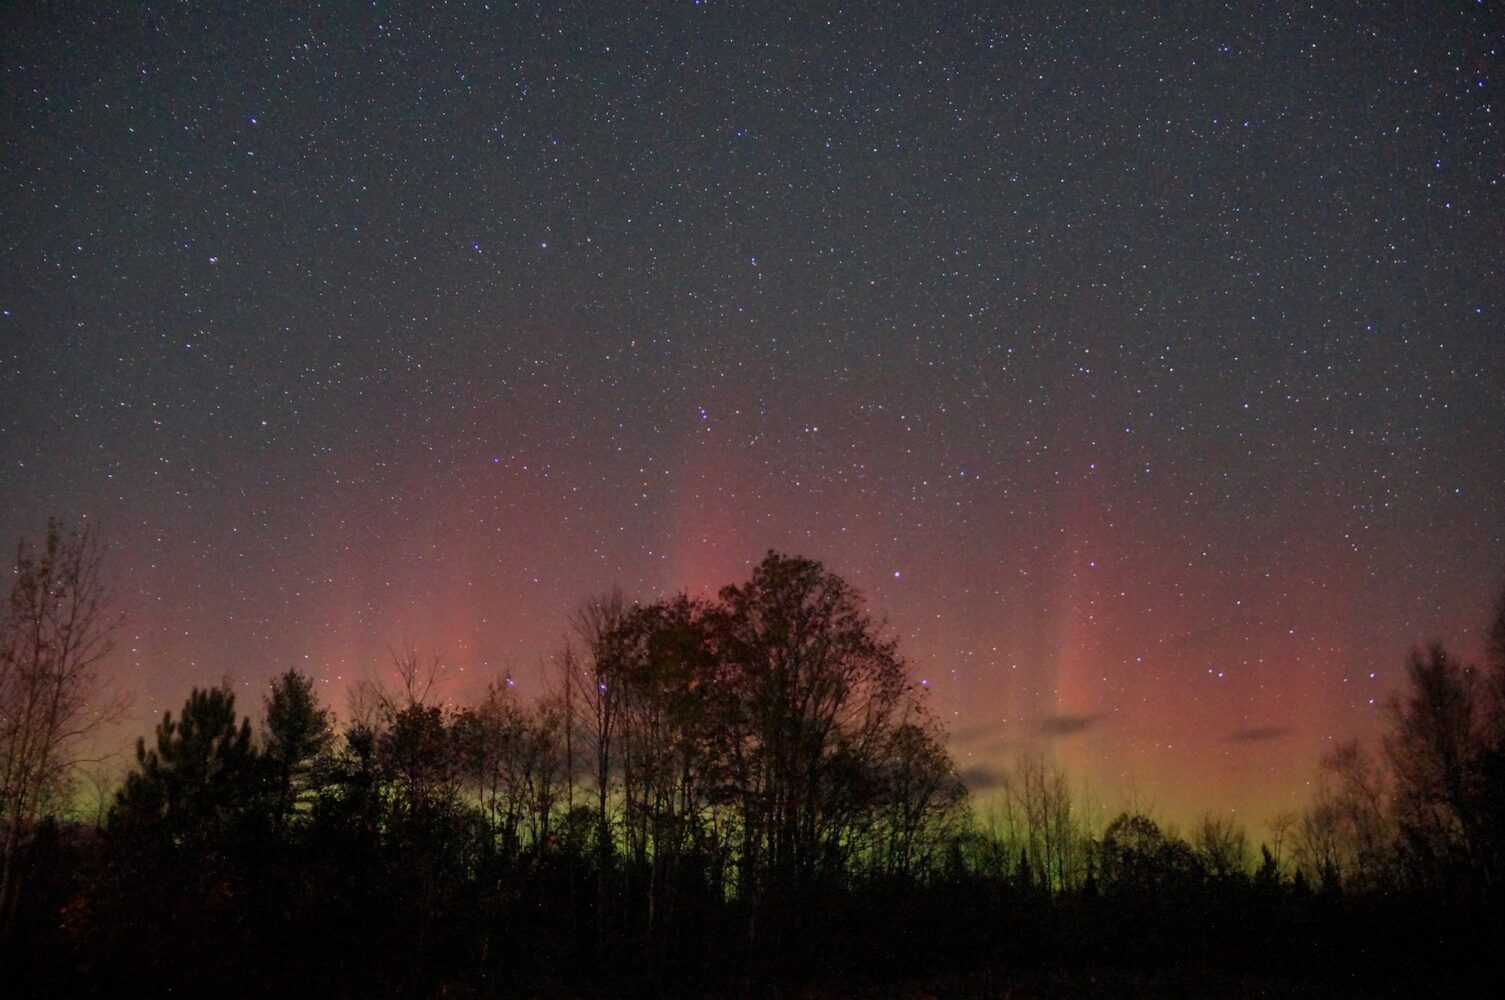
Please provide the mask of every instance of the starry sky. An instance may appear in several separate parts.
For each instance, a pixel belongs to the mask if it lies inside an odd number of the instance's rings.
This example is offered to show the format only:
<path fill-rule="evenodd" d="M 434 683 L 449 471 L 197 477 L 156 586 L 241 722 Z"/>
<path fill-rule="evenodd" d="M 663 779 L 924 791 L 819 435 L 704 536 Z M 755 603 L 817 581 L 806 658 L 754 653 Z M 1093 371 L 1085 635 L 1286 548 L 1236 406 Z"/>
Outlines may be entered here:
<path fill-rule="evenodd" d="M 1505 23 L 1500 4 L 1176 4 L 1130 13 L 1064 4 L 679 4 L 9 5 L 0 22 L 0 532 L 37 538 L 50 514 L 97 525 L 125 621 L 114 666 L 136 696 L 131 737 L 198 685 L 229 677 L 253 707 L 270 675 L 295 665 L 320 680 L 331 702 L 399 645 L 443 650 L 457 667 L 455 697 L 502 673 L 537 691 L 577 603 L 614 585 L 645 599 L 740 581 L 769 547 L 814 557 L 861 588 L 927 687 L 972 785 L 984 791 L 1021 748 L 1048 754 L 1111 808 L 1131 798 L 1171 817 L 1231 809 L 1254 825 L 1305 800 L 1317 757 L 1337 739 L 1375 735 L 1410 644 L 1439 637 L 1472 654 L 1505 569 L 1505 151 L 1499 106 Z"/>

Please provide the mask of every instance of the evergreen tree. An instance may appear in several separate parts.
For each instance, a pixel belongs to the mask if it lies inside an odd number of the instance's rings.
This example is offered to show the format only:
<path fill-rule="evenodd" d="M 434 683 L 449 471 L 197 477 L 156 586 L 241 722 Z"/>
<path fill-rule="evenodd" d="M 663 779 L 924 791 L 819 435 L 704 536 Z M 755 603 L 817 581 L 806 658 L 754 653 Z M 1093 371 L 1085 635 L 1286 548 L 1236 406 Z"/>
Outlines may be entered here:
<path fill-rule="evenodd" d="M 210 846 L 261 812 L 266 803 L 264 769 L 252 743 L 250 719 L 242 719 L 237 726 L 234 694 L 225 688 L 193 689 L 177 720 L 168 711 L 156 728 L 156 747 L 148 749 L 144 739 L 137 740 L 137 769 L 129 774 L 109 814 L 111 831 L 158 835 L 174 847 Z"/>
<path fill-rule="evenodd" d="M 266 699 L 264 729 L 262 741 L 268 776 L 276 802 L 276 820 L 279 826 L 290 820 L 316 790 L 314 776 L 316 766 L 328 753 L 334 738 L 330 711 L 318 703 L 312 680 L 292 668 L 273 680 L 271 692 Z"/>

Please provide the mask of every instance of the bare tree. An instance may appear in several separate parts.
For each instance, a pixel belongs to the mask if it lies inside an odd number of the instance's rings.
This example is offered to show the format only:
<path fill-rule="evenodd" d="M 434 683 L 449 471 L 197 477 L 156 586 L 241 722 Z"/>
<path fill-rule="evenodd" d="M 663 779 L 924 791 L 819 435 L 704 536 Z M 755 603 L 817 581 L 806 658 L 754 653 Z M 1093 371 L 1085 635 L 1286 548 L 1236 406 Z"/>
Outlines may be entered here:
<path fill-rule="evenodd" d="M 401 710 L 417 707 L 435 707 L 439 704 L 440 686 L 450 675 L 450 664 L 442 650 L 435 649 L 425 656 L 409 642 L 400 649 L 389 647 L 393 683 L 385 682 L 374 670 L 355 684 L 347 693 L 347 713 L 352 723 L 377 731 L 383 730 Z"/>
<path fill-rule="evenodd" d="M 1209 812 L 1204 815 L 1193 834 L 1193 845 L 1209 874 L 1220 879 L 1239 878 L 1248 874 L 1251 862 L 1251 857 L 1246 831 L 1230 817 L 1215 815 Z"/>
<path fill-rule="evenodd" d="M 528 706 L 519 704 L 513 695 L 510 681 L 492 682 L 478 705 L 461 710 L 454 717 L 452 726 L 461 762 L 461 776 L 490 831 L 510 857 L 529 847 L 537 853 L 545 848 L 562 791 L 564 764 L 562 740 L 563 711 L 553 698 Z"/>
<path fill-rule="evenodd" d="M 1087 833 L 1076 813 L 1066 773 L 1052 765 L 1039 753 L 1025 752 L 1018 755 L 1012 768 L 1003 775 L 1001 784 L 1004 819 L 1009 829 L 1012 850 L 1016 846 L 1020 862 L 1016 867 L 1016 874 L 1034 884 L 1055 889 L 1075 887 L 1085 875 Z"/>
<path fill-rule="evenodd" d="M 561 732 L 565 787 L 565 815 L 573 813 L 575 805 L 576 761 L 574 750 L 574 737 L 577 726 L 577 694 L 580 684 L 578 661 L 572 647 L 567 641 L 554 659 L 559 675 L 559 685 L 556 698 L 561 714 Z"/>
<path fill-rule="evenodd" d="M 9 599 L 0 616 L 0 814 L 4 820 L 3 862 L 0 866 L 0 914 L 7 929 L 15 912 L 21 846 L 39 817 L 58 806 L 65 796 L 69 776 L 91 734 L 123 713 L 126 701 L 119 695 L 111 697 L 100 666 L 112 647 L 111 637 L 121 620 L 108 610 L 109 594 L 101 575 L 101 549 L 89 527 L 68 533 L 55 521 L 50 521 L 40 553 L 24 543 L 18 547 Z"/>
<path fill-rule="evenodd" d="M 1354 739 L 1327 752 L 1321 759 L 1311 805 L 1294 824 L 1293 850 L 1296 867 L 1308 879 L 1324 885 L 1361 889 L 1383 888 L 1392 873 L 1395 831 L 1390 819 L 1390 784 L 1382 765 Z"/>
<path fill-rule="evenodd" d="M 1349 740 L 1322 757 L 1321 768 L 1332 778 L 1330 803 L 1336 812 L 1345 860 L 1351 883 L 1370 888 L 1380 886 L 1389 873 L 1394 832 L 1389 820 L 1388 807 L 1389 794 L 1386 777 L 1379 765 L 1357 740 Z"/>
<path fill-rule="evenodd" d="M 1505 586 L 1503 586 L 1496 600 L 1491 622 L 1487 629 L 1486 640 L 1486 661 L 1495 672 L 1498 678 L 1505 674 Z"/>
<path fill-rule="evenodd" d="M 593 758 L 593 775 L 597 796 L 597 845 L 604 859 L 613 842 L 609 806 L 623 690 L 616 675 L 620 665 L 620 626 L 630 608 L 619 590 L 587 601 L 575 612 L 572 623 L 585 653 L 585 662 L 577 666 L 584 682 L 578 685 L 581 696 L 578 706 L 572 705 L 583 716 L 580 720 Z M 565 653 L 566 670 L 577 662 L 572 652 Z"/>
<path fill-rule="evenodd" d="M 864 610 L 860 593 L 815 561 L 769 553 L 745 585 L 723 588 L 710 625 L 720 662 L 716 683 L 735 695 L 737 707 L 726 727 L 728 755 L 741 815 L 743 876 L 763 871 L 793 885 L 824 871 L 840 870 L 850 845 L 846 836 L 854 824 L 870 816 L 878 801 L 857 777 L 878 752 L 914 694 L 895 643 Z"/>
<path fill-rule="evenodd" d="M 1273 851 L 1272 856 L 1277 872 L 1283 872 L 1285 859 L 1284 854 L 1284 848 L 1289 839 L 1292 829 L 1296 827 L 1298 820 L 1297 813 L 1290 811 L 1282 811 L 1271 818 L 1267 824 L 1273 840 Z"/>
<path fill-rule="evenodd" d="M 1491 621 L 1486 630 L 1485 643 L 1485 661 L 1489 671 L 1487 701 L 1489 737 L 1496 748 L 1505 748 L 1505 585 L 1496 600 Z"/>
<path fill-rule="evenodd" d="M 577 703 L 572 692 L 568 700 L 572 711 L 579 715 L 568 722 L 572 727 L 578 722 L 590 752 L 592 776 L 596 787 L 595 831 L 596 879 L 595 934 L 598 960 L 604 953 L 607 891 L 607 870 L 615 849 L 610 806 L 614 751 L 617 744 L 622 691 L 616 676 L 620 658 L 617 634 L 629 606 L 619 590 L 606 595 L 589 599 L 576 610 L 571 622 L 584 651 L 585 662 L 578 661 L 568 646 L 563 656 L 565 670 L 575 673 L 581 697 Z"/>
<path fill-rule="evenodd" d="M 1476 669 L 1453 658 L 1439 643 L 1413 652 L 1407 666 L 1408 687 L 1403 695 L 1393 696 L 1387 710 L 1393 727 L 1384 744 L 1395 775 L 1394 809 L 1412 861 L 1435 871 L 1458 868 L 1475 872 L 1488 884 L 1491 877 L 1481 824 L 1481 803 L 1476 779 L 1485 752 L 1489 727 L 1487 698 Z"/>
<path fill-rule="evenodd" d="M 908 875 L 932 869 L 943 844 L 960 831 L 965 815 L 966 790 L 945 747 L 943 729 L 917 705 L 911 708 L 908 718 L 889 732 L 883 752 L 875 763 L 879 803 L 873 861 L 875 868 L 890 874 Z"/>
<path fill-rule="evenodd" d="M 1325 775 L 1319 773 L 1317 791 L 1312 805 L 1301 814 L 1293 832 L 1293 857 L 1296 870 L 1307 880 L 1331 887 L 1341 882 L 1343 875 L 1343 859 L 1341 822 L 1338 810 L 1332 802 Z"/>

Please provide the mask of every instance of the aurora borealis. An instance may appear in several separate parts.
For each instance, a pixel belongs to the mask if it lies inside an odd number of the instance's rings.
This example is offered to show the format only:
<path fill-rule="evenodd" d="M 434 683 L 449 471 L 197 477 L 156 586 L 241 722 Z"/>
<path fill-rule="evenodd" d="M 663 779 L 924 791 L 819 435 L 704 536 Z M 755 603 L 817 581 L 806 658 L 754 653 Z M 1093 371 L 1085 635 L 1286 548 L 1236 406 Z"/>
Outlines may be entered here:
<path fill-rule="evenodd" d="M 737 582 L 769 548 L 815 557 L 865 591 L 947 722 L 957 760 L 980 791 L 1019 748 L 1045 751 L 1111 806 L 1132 795 L 1173 817 L 1231 808 L 1253 825 L 1303 802 L 1318 757 L 1334 740 L 1373 735 L 1410 645 L 1437 637 L 1472 655 L 1505 565 L 1505 160 L 1498 113 L 1502 16 L 1496 3 L 1332 10 L 1201 7 L 1150 14 L 1081 9 L 812 7 L 679 3 L 646 10 L 522 5 L 227 10 L 142 4 L 89 11 L 44 5 L 4 14 L 0 203 L 0 525 L 7 539 L 40 536 L 49 514 L 98 525 L 125 623 L 115 667 L 138 698 L 130 732 L 227 674 L 253 707 L 270 676 L 293 665 L 319 679 L 331 700 L 401 644 L 448 652 L 458 698 L 500 672 L 538 690 L 576 603 L 614 585 L 644 599 Z"/>

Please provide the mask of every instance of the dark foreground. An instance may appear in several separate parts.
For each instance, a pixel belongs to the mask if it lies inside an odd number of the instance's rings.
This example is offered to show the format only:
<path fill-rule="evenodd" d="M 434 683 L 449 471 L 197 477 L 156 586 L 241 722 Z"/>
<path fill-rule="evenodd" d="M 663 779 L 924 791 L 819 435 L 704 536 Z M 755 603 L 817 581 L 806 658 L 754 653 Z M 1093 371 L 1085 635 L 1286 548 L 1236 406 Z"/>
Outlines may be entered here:
<path fill-rule="evenodd" d="M 275 852 L 200 857 L 201 867 L 184 870 L 153 862 L 138 872 L 94 831 L 68 828 L 47 830 L 32 846 L 32 878 L 3 955 L 7 996 L 102 996 L 549 997 L 591 996 L 946 997 L 1462 995 L 1487 991 L 1499 982 L 1499 913 L 1430 895 L 1310 889 L 1303 884 L 1246 877 L 1149 882 L 1055 892 L 960 870 L 926 884 L 902 881 L 769 894 L 756 909 L 726 900 L 682 898 L 650 928 L 643 919 L 648 874 L 618 864 L 605 880 L 584 856 L 549 855 L 521 870 L 447 882 L 380 852 L 365 858 L 333 855 L 310 867 Z"/>

